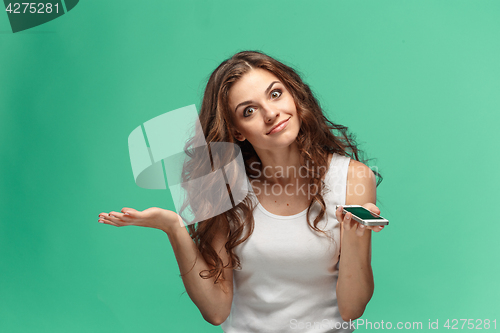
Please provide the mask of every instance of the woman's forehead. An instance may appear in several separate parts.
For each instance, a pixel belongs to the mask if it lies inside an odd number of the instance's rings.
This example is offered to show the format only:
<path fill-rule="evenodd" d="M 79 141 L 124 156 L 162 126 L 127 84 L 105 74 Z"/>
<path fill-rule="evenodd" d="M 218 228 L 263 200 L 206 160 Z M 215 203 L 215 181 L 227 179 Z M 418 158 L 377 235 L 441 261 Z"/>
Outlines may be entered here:
<path fill-rule="evenodd" d="M 258 69 L 253 69 L 246 73 L 238 80 L 233 84 L 229 91 L 228 97 L 229 97 L 230 104 L 235 103 L 237 99 L 242 99 L 249 98 L 255 94 L 263 94 L 272 82 L 281 82 L 274 74 L 268 71 L 263 69 L 257 68 Z"/>

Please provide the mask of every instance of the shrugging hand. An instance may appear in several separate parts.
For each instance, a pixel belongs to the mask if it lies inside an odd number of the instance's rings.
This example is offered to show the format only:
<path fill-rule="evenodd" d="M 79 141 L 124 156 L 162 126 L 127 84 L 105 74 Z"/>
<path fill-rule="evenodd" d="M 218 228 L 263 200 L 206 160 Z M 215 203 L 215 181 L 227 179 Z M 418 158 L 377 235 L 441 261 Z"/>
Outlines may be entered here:
<path fill-rule="evenodd" d="M 113 211 L 109 213 L 103 213 L 99 214 L 99 222 L 119 227 L 126 226 L 132 226 L 130 225 L 145 227 L 160 229 L 168 233 L 174 229 L 180 227 L 184 227 L 181 217 L 176 212 L 155 207 L 149 208 L 143 211 L 138 211 L 132 208 L 125 207 L 119 212 Z"/>
<path fill-rule="evenodd" d="M 341 223 L 346 231 L 355 230 L 358 236 L 363 236 L 365 230 L 371 230 L 375 232 L 381 231 L 385 226 L 366 226 L 362 224 L 355 221 L 352 217 L 352 213 L 348 212 L 347 214 L 343 214 L 342 207 L 339 206 L 336 212 L 336 216 L 337 220 Z M 376 214 L 380 215 L 380 209 L 375 205 L 371 203 L 368 203 L 362 206 L 367 209 Z"/>

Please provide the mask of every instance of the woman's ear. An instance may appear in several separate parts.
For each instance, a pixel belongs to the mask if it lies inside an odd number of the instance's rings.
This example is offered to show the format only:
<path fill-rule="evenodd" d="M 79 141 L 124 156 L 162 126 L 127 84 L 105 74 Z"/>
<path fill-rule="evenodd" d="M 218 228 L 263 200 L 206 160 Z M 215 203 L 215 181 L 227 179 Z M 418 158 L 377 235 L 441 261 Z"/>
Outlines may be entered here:
<path fill-rule="evenodd" d="M 235 138 L 239 141 L 245 141 L 246 139 L 241 133 L 236 130 L 234 130 L 233 134 Z"/>

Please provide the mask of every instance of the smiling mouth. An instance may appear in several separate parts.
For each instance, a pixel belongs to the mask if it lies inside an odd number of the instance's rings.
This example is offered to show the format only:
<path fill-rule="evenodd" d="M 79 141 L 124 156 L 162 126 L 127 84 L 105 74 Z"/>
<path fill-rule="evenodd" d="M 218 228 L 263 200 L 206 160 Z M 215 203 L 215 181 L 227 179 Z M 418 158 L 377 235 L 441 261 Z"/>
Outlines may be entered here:
<path fill-rule="evenodd" d="M 290 116 L 289 118 L 281 122 L 272 128 L 266 135 L 272 134 L 274 130 L 274 132 L 278 132 L 282 130 L 286 125 L 291 118 Z"/>

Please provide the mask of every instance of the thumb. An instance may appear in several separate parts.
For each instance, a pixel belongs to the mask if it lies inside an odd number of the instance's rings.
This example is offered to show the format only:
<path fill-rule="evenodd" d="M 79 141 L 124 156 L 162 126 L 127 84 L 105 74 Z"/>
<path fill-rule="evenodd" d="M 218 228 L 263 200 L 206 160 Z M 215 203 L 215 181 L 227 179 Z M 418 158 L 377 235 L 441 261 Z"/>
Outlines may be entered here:
<path fill-rule="evenodd" d="M 134 216 L 138 211 L 132 208 L 125 207 L 123 208 L 122 208 L 121 212 L 125 214 L 126 215 L 130 216 Z"/>
<path fill-rule="evenodd" d="M 378 215 L 380 215 L 380 210 L 375 204 L 371 203 L 367 203 L 364 207 L 373 212 L 377 214 Z"/>

